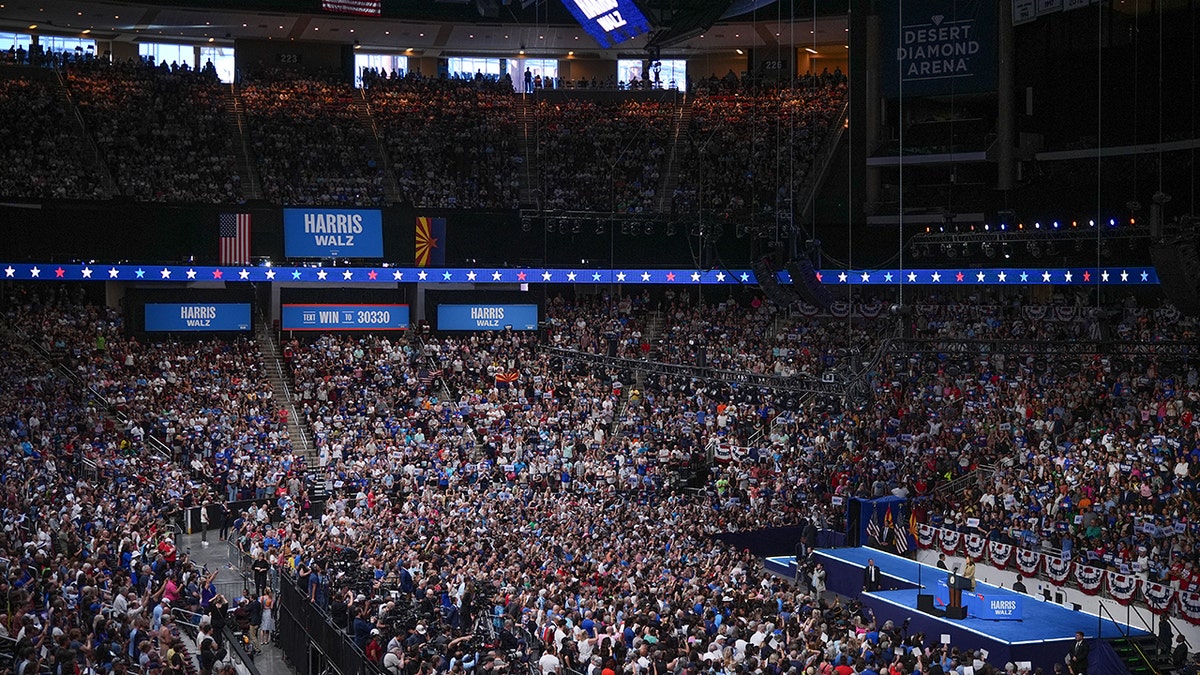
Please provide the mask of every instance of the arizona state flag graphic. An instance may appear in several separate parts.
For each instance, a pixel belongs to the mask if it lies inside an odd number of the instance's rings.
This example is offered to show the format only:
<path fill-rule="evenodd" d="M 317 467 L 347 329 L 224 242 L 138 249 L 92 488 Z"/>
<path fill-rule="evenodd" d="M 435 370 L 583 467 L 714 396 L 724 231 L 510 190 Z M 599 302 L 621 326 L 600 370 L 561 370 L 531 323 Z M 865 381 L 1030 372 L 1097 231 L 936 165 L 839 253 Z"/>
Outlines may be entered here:
<path fill-rule="evenodd" d="M 445 264 L 445 247 L 446 223 L 444 218 L 417 217 L 416 222 L 415 253 L 415 264 L 419 267 L 440 266 Z"/>

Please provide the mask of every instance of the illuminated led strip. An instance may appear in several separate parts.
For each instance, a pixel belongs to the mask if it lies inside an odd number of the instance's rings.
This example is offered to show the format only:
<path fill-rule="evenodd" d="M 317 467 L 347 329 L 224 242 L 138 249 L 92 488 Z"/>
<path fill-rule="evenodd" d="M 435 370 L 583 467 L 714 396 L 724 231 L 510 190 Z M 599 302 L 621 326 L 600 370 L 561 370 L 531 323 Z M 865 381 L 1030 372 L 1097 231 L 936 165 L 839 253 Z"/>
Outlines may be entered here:
<path fill-rule="evenodd" d="M 281 282 L 337 285 L 346 283 L 503 284 L 532 283 L 569 284 L 635 284 L 686 285 L 757 284 L 753 272 L 746 270 L 696 270 L 635 268 L 602 270 L 571 268 L 455 268 L 223 266 L 27 263 L 0 263 L 0 279 L 46 281 L 221 282 Z M 827 270 L 817 273 L 820 281 L 829 286 L 850 285 L 1157 285 L 1159 281 L 1154 268 L 1141 266 L 1122 267 L 1113 266 L 1100 268 L 1031 268 L 864 270 Z M 792 283 L 788 272 L 779 272 L 779 283 Z"/>

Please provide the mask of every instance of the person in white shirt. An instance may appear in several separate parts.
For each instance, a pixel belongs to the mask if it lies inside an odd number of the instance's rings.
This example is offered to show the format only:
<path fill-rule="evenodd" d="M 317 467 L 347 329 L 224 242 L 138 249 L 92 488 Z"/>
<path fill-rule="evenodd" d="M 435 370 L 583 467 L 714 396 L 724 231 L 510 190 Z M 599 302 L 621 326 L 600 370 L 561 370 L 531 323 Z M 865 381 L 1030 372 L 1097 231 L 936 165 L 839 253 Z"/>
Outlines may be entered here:
<path fill-rule="evenodd" d="M 561 669 L 561 661 L 555 654 L 552 648 L 546 651 L 538 661 L 538 664 L 541 669 L 542 675 L 557 675 Z"/>

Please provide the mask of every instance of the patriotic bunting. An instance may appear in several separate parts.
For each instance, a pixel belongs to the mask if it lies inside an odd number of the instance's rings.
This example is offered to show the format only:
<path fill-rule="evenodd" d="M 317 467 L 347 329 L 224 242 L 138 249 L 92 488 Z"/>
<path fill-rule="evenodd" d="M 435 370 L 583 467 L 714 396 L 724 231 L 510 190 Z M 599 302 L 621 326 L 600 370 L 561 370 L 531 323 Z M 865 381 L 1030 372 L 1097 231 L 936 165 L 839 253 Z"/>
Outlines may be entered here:
<path fill-rule="evenodd" d="M 1106 579 L 1109 595 L 1118 601 L 1121 605 L 1127 605 L 1131 604 L 1138 588 L 1139 584 L 1139 580 L 1136 576 L 1129 574 L 1121 574 L 1111 570 L 1106 573 Z"/>
<path fill-rule="evenodd" d="M 984 536 L 977 534 L 969 534 L 964 537 L 964 549 L 967 556 L 971 559 L 978 562 L 984 558 L 986 550 L 987 541 Z"/>
<path fill-rule="evenodd" d="M 992 564 L 999 569 L 1005 569 L 1008 563 L 1011 558 L 1014 546 L 998 542 L 988 542 L 988 549 L 989 557 Z"/>
<path fill-rule="evenodd" d="M 1018 570 L 1025 576 L 1034 576 L 1038 571 L 1041 565 L 1042 559 L 1042 554 L 1035 551 L 1024 549 L 1018 549 L 1016 555 L 1016 562 Z"/>
<path fill-rule="evenodd" d="M 1067 579 L 1071 570 L 1072 564 L 1069 559 L 1057 558 L 1048 555 L 1044 555 L 1045 567 L 1046 576 L 1057 585 L 1063 585 Z"/>
<path fill-rule="evenodd" d="M 1101 589 L 1105 575 L 1104 570 L 1100 568 L 1079 564 L 1074 565 L 1075 573 L 1075 579 L 1080 590 L 1089 595 L 1095 595 L 1099 593 Z"/>

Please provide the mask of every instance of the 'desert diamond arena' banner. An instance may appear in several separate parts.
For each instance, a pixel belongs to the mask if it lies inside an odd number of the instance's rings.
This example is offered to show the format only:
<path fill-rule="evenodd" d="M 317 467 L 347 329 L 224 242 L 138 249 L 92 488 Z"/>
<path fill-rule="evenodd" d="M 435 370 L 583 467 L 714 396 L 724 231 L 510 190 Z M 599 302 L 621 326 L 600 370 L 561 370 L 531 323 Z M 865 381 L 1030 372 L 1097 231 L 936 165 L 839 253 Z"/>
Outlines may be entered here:
<path fill-rule="evenodd" d="M 993 0 L 906 0 L 893 3 L 882 3 L 886 8 L 881 11 L 881 35 L 884 47 L 881 66 L 881 83 L 884 96 L 911 98 L 995 91 L 996 85 L 996 27 L 995 4 Z"/>

